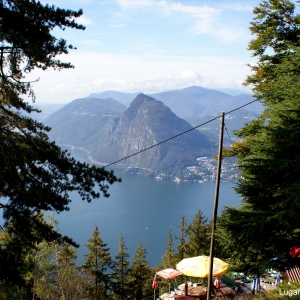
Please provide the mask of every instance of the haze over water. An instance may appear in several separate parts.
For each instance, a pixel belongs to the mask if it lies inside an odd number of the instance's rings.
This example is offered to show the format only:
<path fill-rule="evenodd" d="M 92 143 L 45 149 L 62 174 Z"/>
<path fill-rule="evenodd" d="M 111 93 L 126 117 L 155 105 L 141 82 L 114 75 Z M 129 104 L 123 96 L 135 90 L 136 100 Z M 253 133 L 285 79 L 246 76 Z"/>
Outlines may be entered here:
<path fill-rule="evenodd" d="M 215 188 L 215 182 L 203 183 L 177 183 L 170 181 L 164 181 L 137 175 L 126 175 L 116 172 L 117 176 L 122 178 L 122 182 L 113 184 L 109 189 L 110 197 L 106 198 L 102 197 L 89 203 L 82 201 L 78 195 L 74 193 L 73 201 L 70 206 L 70 211 L 61 213 L 56 217 L 59 222 L 59 227 L 62 234 L 72 237 L 81 246 L 78 255 L 78 262 L 83 263 L 83 254 L 87 252 L 85 245 L 87 241 L 91 236 L 95 225 L 99 228 L 101 237 L 110 249 L 110 254 L 114 257 L 118 249 L 119 238 L 122 231 L 131 260 L 135 249 L 140 241 L 147 252 L 147 258 L 150 268 L 161 262 L 161 257 L 164 253 L 168 239 L 167 233 L 170 229 L 173 234 L 178 235 L 178 227 L 180 223 L 181 216 L 184 215 L 188 224 L 192 221 L 199 208 L 210 221 L 212 217 Z M 223 183 L 220 186 L 218 214 L 227 205 L 239 206 L 240 199 L 233 189 L 234 183 Z M 83 160 L 86 153 L 73 149 L 72 154 L 76 159 Z"/>

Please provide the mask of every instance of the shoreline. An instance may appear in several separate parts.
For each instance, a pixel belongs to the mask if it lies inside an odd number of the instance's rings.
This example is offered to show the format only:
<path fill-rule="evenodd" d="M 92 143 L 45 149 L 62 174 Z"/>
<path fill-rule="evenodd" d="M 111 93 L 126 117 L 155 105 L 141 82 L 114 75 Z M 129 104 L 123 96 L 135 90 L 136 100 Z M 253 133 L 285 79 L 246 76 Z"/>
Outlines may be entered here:
<path fill-rule="evenodd" d="M 117 169 L 123 172 L 123 174 L 132 175 L 138 175 L 150 177 L 154 177 L 156 180 L 173 181 L 177 183 L 198 183 L 203 184 L 211 182 L 215 182 L 214 171 L 209 177 L 209 179 L 205 178 L 201 179 L 185 179 L 184 172 L 180 174 L 167 175 L 157 171 L 153 171 L 149 169 L 145 168 L 137 167 L 127 164 L 115 164 L 113 168 L 111 163 L 98 162 L 92 158 L 90 151 L 82 147 L 78 147 L 73 145 L 59 143 L 58 146 L 66 148 L 72 150 L 76 149 L 77 150 L 85 152 L 85 159 L 87 163 L 93 164 L 97 166 L 105 168 L 107 166 L 112 169 Z M 237 180 L 229 180 L 225 178 L 223 179 L 221 178 L 220 182 L 229 182 L 233 183 Z M 186 168 L 189 170 L 196 167 L 194 166 Z M 214 170 L 209 170 L 212 171 Z"/>

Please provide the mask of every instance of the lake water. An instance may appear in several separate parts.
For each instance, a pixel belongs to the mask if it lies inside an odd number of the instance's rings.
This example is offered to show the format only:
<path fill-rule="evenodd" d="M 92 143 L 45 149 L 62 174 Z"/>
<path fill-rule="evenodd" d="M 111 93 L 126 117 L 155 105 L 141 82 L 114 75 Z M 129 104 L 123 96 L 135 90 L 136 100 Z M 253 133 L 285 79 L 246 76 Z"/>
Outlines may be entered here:
<path fill-rule="evenodd" d="M 111 196 L 107 198 L 101 198 L 90 203 L 83 202 L 77 194 L 72 196 L 73 201 L 70 205 L 70 211 L 61 213 L 56 217 L 59 222 L 60 233 L 71 237 L 81 246 L 78 256 L 78 262 L 83 263 L 83 254 L 87 252 L 85 245 L 87 241 L 91 236 L 96 224 L 99 228 L 101 237 L 108 246 L 113 257 L 117 253 L 120 234 L 123 233 L 125 241 L 131 260 L 135 249 L 140 241 L 147 252 L 147 258 L 150 268 L 161 262 L 161 258 L 165 251 L 165 246 L 168 241 L 167 233 L 171 229 L 173 234 L 177 234 L 181 216 L 185 216 L 187 222 L 190 223 L 199 208 L 208 219 L 212 219 L 215 187 L 215 183 L 177 183 L 170 181 L 164 181 L 137 175 L 126 175 L 116 172 L 118 176 L 122 177 L 122 182 L 113 184 L 109 190 Z M 225 205 L 239 206 L 240 198 L 234 192 L 232 188 L 235 183 L 221 183 L 219 198 L 219 214 Z M 83 160 L 85 156 L 84 152 L 77 150 L 71 150 L 72 155 L 78 159 Z"/>

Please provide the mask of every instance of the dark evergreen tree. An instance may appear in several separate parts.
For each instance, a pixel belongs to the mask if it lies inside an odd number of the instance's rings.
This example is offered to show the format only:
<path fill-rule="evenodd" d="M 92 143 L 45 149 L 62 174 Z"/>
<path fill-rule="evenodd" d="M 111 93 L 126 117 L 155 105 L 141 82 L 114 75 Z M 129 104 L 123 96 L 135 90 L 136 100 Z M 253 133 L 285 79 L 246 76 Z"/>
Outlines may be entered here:
<path fill-rule="evenodd" d="M 210 244 L 210 233 L 208 230 L 207 218 L 204 217 L 203 213 L 199 210 L 198 210 L 192 222 L 188 227 L 187 230 L 188 244 L 188 248 L 187 252 L 189 257 L 204 255 L 208 255 L 209 254 Z"/>
<path fill-rule="evenodd" d="M 176 257 L 177 259 L 177 263 L 183 259 L 187 257 L 188 248 L 188 244 L 186 238 L 187 238 L 187 234 L 188 226 L 185 220 L 185 218 L 183 215 L 181 218 L 181 222 L 179 228 L 180 236 L 175 238 L 180 242 L 176 245 L 177 251 Z"/>
<path fill-rule="evenodd" d="M 299 32 L 299 16 L 293 16 L 294 6 L 290 1 L 278 0 L 263 1 L 254 11 L 256 15 L 255 20 L 250 28 L 256 38 L 250 43 L 249 48 L 258 58 L 258 64 L 252 68 L 253 75 L 249 76 L 246 83 L 254 84 L 254 89 L 256 96 L 261 98 L 266 107 L 261 116 L 257 119 L 245 125 L 240 131 L 236 133 L 240 141 L 233 144 L 232 149 L 225 151 L 225 155 L 236 156 L 242 176 L 236 185 L 236 191 L 243 197 L 243 205 L 239 208 L 228 208 L 220 220 L 220 224 L 223 234 L 218 234 L 218 239 L 224 246 L 227 252 L 236 253 L 237 260 L 240 268 L 250 272 L 254 272 L 261 268 L 294 264 L 289 253 L 290 247 L 300 245 L 300 221 L 299 217 L 300 209 L 299 199 L 300 185 L 299 163 L 300 151 L 299 137 L 300 119 L 300 82 L 299 73 L 300 63 Z M 268 48 L 274 50 L 266 54 Z"/>
<path fill-rule="evenodd" d="M 129 257 L 128 251 L 124 240 L 123 234 L 121 234 L 119 241 L 119 247 L 112 268 L 113 289 L 114 299 L 119 300 L 125 300 L 130 299 L 128 294 L 129 288 L 129 273 L 128 275 L 129 267 L 129 263 L 130 263 L 128 259 Z"/>
<path fill-rule="evenodd" d="M 288 0 L 262 0 L 260 4 L 253 9 L 254 19 L 250 24 L 250 32 L 256 37 L 248 43 L 248 50 L 252 51 L 253 56 L 257 57 L 256 65 L 250 66 L 252 73 L 247 79 L 245 83 L 247 85 L 251 84 L 253 86 L 253 90 L 258 98 L 262 98 L 263 102 L 267 104 L 274 101 L 273 93 L 270 94 L 270 98 L 265 92 L 265 88 L 269 88 L 270 84 L 277 80 L 274 67 L 279 64 L 285 56 L 293 51 L 291 46 L 300 46 L 299 41 L 300 30 L 299 26 L 300 20 L 300 15 L 294 15 L 295 4 Z"/>
<path fill-rule="evenodd" d="M 151 285 L 153 277 L 149 268 L 148 263 L 146 259 L 146 251 L 143 247 L 141 243 L 136 248 L 132 263 L 132 267 L 130 269 L 130 274 L 131 280 L 130 284 L 131 288 L 130 299 L 141 300 L 151 295 L 152 295 Z"/>
<path fill-rule="evenodd" d="M 14 299 L 17 297 L 20 299 L 24 298 L 25 299 L 31 297 L 31 272 L 33 265 L 32 249 L 28 249 L 26 245 L 21 249 L 17 247 L 18 251 L 15 251 L 16 245 L 23 244 L 8 228 L 14 225 L 10 223 L 7 228 L 5 228 L 0 231 L 0 253 L 2 259 L 7 266 L 6 269 L 8 277 L 14 279 L 9 281 L 3 280 L 0 281 L 0 300 L 10 299 Z M 7 251 L 2 251 L 5 249 Z M 22 262 L 20 265 L 20 261 Z"/>
<path fill-rule="evenodd" d="M 70 197 L 69 192 L 77 191 L 83 200 L 89 201 L 100 197 L 100 192 L 107 196 L 108 185 L 118 180 L 113 173 L 100 168 L 76 161 L 54 143 L 49 141 L 47 132 L 51 129 L 23 114 L 36 110 L 24 100 L 24 96 L 30 96 L 34 102 L 35 98 L 30 82 L 26 82 L 25 75 L 37 67 L 43 70 L 48 68 L 61 69 L 74 67 L 69 63 L 61 62 L 56 56 L 60 54 L 67 54 L 72 45 L 68 45 L 64 39 L 59 39 L 52 35 L 51 31 L 57 27 L 61 29 L 69 28 L 84 29 L 82 25 L 76 24 L 75 19 L 82 15 L 82 11 L 65 10 L 48 5 L 44 5 L 34 0 L 2 0 L 0 4 L 0 142 L 0 196 L 3 200 L 0 205 L 5 221 L 4 226 L 14 238 L 13 250 L 11 247 L 2 248 L 0 258 L 0 280 L 12 281 L 17 282 L 22 276 L 17 265 L 23 265 L 19 255 L 26 247 L 33 248 L 44 239 L 48 241 L 65 241 L 77 245 L 66 237 L 62 237 L 53 227 L 36 217 L 40 210 L 61 212 L 69 209 Z M 8 264 L 6 258 L 12 256 L 13 263 Z M 13 226 L 8 226 L 9 222 L 13 222 Z M 98 191 L 94 190 L 97 186 Z"/>
<path fill-rule="evenodd" d="M 108 299 L 109 297 L 110 291 L 112 288 L 111 272 L 112 260 L 111 255 L 109 249 L 100 236 L 100 233 L 96 225 L 92 235 L 93 237 L 88 240 L 89 243 L 85 245 L 87 246 L 89 253 L 84 255 L 85 259 L 84 269 L 91 274 L 92 278 L 92 282 L 90 287 L 91 293 L 95 299 Z"/>
<path fill-rule="evenodd" d="M 70 264 L 77 258 L 77 254 L 75 248 L 67 244 L 64 244 L 59 251 L 56 259 L 59 264 L 64 265 Z"/>
<path fill-rule="evenodd" d="M 163 264 L 163 268 L 174 268 L 176 267 L 177 259 L 175 252 L 172 233 L 171 230 L 168 233 L 168 242 L 166 245 L 166 251 L 164 255 L 162 256 Z"/>

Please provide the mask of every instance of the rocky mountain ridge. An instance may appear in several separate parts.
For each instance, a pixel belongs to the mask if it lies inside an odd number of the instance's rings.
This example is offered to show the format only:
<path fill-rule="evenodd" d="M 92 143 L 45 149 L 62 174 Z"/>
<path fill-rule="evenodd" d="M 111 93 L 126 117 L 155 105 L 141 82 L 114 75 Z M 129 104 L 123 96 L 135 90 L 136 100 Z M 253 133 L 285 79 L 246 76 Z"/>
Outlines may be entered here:
<path fill-rule="evenodd" d="M 131 155 L 168 139 L 192 128 L 190 124 L 184 120 L 179 118 L 166 106 L 162 102 L 140 93 L 134 100 L 126 111 L 119 117 L 114 118 L 106 128 L 105 132 L 102 135 L 101 141 L 97 140 L 93 137 L 87 143 L 95 160 L 109 162 L 115 161 Z M 160 171 L 166 173 L 176 173 L 190 165 L 197 157 L 209 153 L 215 146 L 210 142 L 206 136 L 195 130 L 127 159 L 123 162 L 127 165 L 154 171 Z"/>
<path fill-rule="evenodd" d="M 108 91 L 98 94 L 92 94 L 88 97 L 74 100 L 70 103 L 44 120 L 52 129 L 49 135 L 51 139 L 61 144 L 67 144 L 87 149 L 91 153 L 92 160 L 108 164 L 143 150 L 192 128 L 215 117 L 221 110 L 225 111 L 254 99 L 247 95 L 231 96 L 221 92 L 197 87 L 190 87 L 177 91 L 170 91 L 156 94 L 152 97 L 143 94 Z M 194 165 L 198 157 L 206 156 L 213 157 L 216 153 L 217 136 L 219 131 L 219 122 L 216 120 L 187 134 L 122 161 L 118 165 L 152 171 L 157 173 L 161 172 L 174 175 L 190 166 Z M 240 128 L 244 123 L 256 117 L 256 113 L 245 110 L 240 110 L 233 114 L 226 115 L 226 128 L 230 129 L 229 134 L 224 135 L 224 140 L 231 143 L 233 137 L 232 130 Z M 164 103 L 168 102 L 179 109 L 179 114 L 191 115 L 182 120 Z M 99 98 L 99 95 L 113 97 L 124 102 L 128 101 L 135 96 L 129 107 L 112 98 Z M 260 110 L 260 102 L 254 110 Z M 160 102 L 156 97 L 165 100 Z"/>
<path fill-rule="evenodd" d="M 45 120 L 46 124 L 52 127 L 49 137 L 59 143 L 83 147 L 89 151 L 94 160 L 108 164 L 128 156 L 152 146 L 190 129 L 190 132 L 125 160 L 122 165 L 136 167 L 155 172 L 163 172 L 167 174 L 175 174 L 188 166 L 201 156 L 211 153 L 211 149 L 216 149 L 215 145 L 203 134 L 195 130 L 191 130 L 192 126 L 186 121 L 177 116 L 166 106 L 162 102 L 140 93 L 133 101 L 128 109 L 124 110 L 124 106 L 117 106 L 115 101 L 111 99 L 88 98 L 86 107 L 83 99 L 77 99 Z M 98 109 L 94 108 L 97 104 Z"/>

